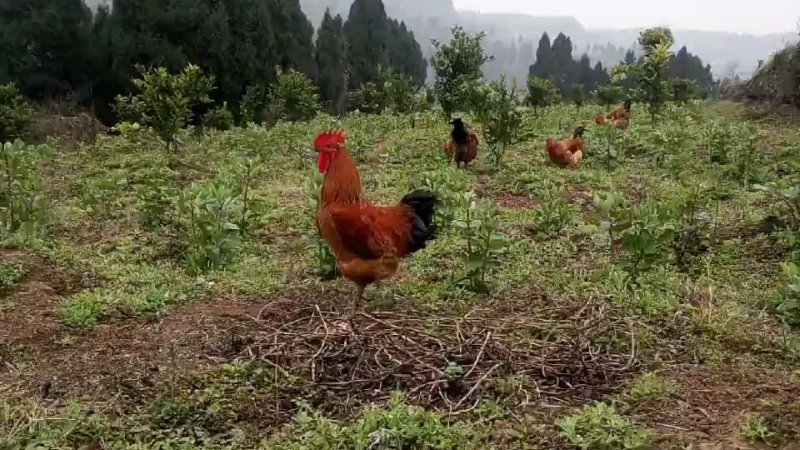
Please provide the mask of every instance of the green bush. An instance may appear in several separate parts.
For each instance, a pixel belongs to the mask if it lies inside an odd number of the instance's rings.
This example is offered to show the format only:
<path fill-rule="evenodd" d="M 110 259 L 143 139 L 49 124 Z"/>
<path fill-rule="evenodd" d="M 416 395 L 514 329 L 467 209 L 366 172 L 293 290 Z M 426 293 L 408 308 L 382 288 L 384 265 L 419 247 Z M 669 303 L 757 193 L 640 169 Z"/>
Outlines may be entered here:
<path fill-rule="evenodd" d="M 228 108 L 225 102 L 221 107 L 210 110 L 203 117 L 203 125 L 209 128 L 224 131 L 233 128 L 234 124 L 234 118 L 232 113 Z"/>
<path fill-rule="evenodd" d="M 50 149 L 43 146 L 36 147 L 27 145 L 18 140 L 13 143 L 2 144 L 2 148 L 0 152 L 0 238 L 5 238 L 19 231 L 31 234 L 39 232 L 45 224 L 47 212 L 47 202 L 43 185 L 40 176 L 37 157 Z"/>
<path fill-rule="evenodd" d="M 292 69 L 279 74 L 277 79 L 270 87 L 268 98 L 270 116 L 275 121 L 281 120 L 286 121 L 306 121 L 315 117 L 320 108 L 318 89 L 312 80 L 301 72 Z"/>
<path fill-rule="evenodd" d="M 0 85 L 0 144 L 22 138 L 27 138 L 36 119 L 36 113 L 33 108 L 20 93 L 16 86 L 13 84 Z"/>
<path fill-rule="evenodd" d="M 528 94 L 527 103 L 534 108 L 534 111 L 538 113 L 543 109 L 558 103 L 560 100 L 560 96 L 556 87 L 551 81 L 539 78 L 535 76 L 530 76 L 527 81 Z"/>
<path fill-rule="evenodd" d="M 139 66 L 139 77 L 131 80 L 139 93 L 132 96 L 116 96 L 114 108 L 119 120 L 142 123 L 152 127 L 164 142 L 168 151 L 172 148 L 178 131 L 186 126 L 192 115 L 192 108 L 199 105 L 211 103 L 210 93 L 213 89 L 215 79 L 211 76 L 205 76 L 198 66 L 189 64 L 180 74 L 171 74 L 163 67 L 148 70 Z"/>

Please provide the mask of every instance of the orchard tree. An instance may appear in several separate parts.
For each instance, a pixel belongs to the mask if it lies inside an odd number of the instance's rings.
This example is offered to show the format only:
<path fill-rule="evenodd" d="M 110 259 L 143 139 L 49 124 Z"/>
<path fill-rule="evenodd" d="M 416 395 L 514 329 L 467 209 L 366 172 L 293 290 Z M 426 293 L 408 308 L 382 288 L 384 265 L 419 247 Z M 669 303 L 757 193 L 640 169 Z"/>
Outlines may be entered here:
<path fill-rule="evenodd" d="M 499 168 L 508 147 L 518 141 L 521 132 L 522 120 L 519 97 L 515 79 L 512 87 L 510 89 L 504 76 L 501 76 L 500 80 L 489 83 L 493 92 L 489 98 L 490 104 L 490 111 L 485 128 L 486 139 L 494 167 Z"/>
<path fill-rule="evenodd" d="M 119 95 L 116 99 L 115 109 L 122 118 L 136 120 L 152 127 L 164 142 L 168 151 L 172 148 L 178 131 L 185 127 L 192 116 L 192 108 L 199 105 L 211 103 L 210 93 L 213 89 L 215 79 L 211 76 L 205 76 L 199 67 L 189 64 L 180 74 L 171 74 L 163 67 L 147 70 L 139 66 L 140 77 L 131 81 L 140 93 L 127 97 Z"/>
<path fill-rule="evenodd" d="M 292 121 L 308 120 L 316 116 L 319 109 L 319 97 L 317 89 L 312 80 L 299 71 L 289 70 L 280 74 L 271 87 L 268 96 L 268 101 L 271 117 L 273 121 L 281 120 Z"/>
<path fill-rule="evenodd" d="M 470 82 L 482 78 L 482 66 L 492 58 L 483 51 L 482 42 L 485 37 L 485 33 L 469 34 L 460 25 L 452 28 L 452 38 L 449 44 L 434 40 L 433 44 L 436 50 L 430 61 L 436 76 L 434 87 L 437 96 L 445 114 L 448 119 L 464 102 L 462 85 L 466 82 Z"/>
<path fill-rule="evenodd" d="M 617 81 L 632 78 L 640 101 L 647 104 L 651 119 L 655 123 L 664 106 L 673 94 L 670 79 L 670 70 L 669 66 L 672 55 L 669 48 L 675 43 L 671 32 L 668 28 L 657 27 L 646 30 L 641 33 L 638 41 L 644 52 L 643 56 L 636 64 L 622 64 L 615 69 L 615 77 Z"/>

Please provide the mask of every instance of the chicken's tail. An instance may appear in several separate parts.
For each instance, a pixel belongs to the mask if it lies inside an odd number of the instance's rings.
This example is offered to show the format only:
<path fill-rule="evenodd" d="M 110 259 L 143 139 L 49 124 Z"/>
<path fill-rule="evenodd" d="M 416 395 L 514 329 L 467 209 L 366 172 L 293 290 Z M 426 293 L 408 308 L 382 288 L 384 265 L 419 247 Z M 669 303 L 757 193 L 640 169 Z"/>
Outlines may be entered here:
<path fill-rule="evenodd" d="M 430 192 L 418 190 L 405 195 L 401 201 L 401 203 L 410 207 L 412 211 L 411 238 L 411 253 L 426 247 L 427 241 L 435 239 L 436 227 L 434 223 L 434 213 L 437 200 L 435 195 Z"/>

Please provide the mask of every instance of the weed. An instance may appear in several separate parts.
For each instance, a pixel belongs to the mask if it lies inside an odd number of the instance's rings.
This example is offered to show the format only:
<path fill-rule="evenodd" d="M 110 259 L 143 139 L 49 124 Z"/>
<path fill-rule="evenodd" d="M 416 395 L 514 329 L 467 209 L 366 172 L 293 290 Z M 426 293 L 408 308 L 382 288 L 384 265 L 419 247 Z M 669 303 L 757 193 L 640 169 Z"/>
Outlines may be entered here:
<path fill-rule="evenodd" d="M 19 264 L 13 261 L 0 260 L 0 293 L 12 287 L 22 279 L 25 274 L 24 268 Z"/>
<path fill-rule="evenodd" d="M 784 322 L 793 327 L 800 327 L 800 267 L 792 262 L 788 262 L 781 265 L 788 282 L 782 294 L 775 305 L 775 310 Z"/>
<path fill-rule="evenodd" d="M 222 182 L 214 181 L 200 184 L 194 184 L 179 195 L 178 202 L 181 224 L 184 230 L 184 238 L 188 248 L 185 257 L 186 268 L 194 273 L 201 273 L 225 266 L 241 246 L 240 228 L 235 222 L 241 218 L 242 206 L 241 198 L 232 187 Z"/>
<path fill-rule="evenodd" d="M 79 198 L 86 211 L 99 218 L 107 218 L 119 213 L 122 209 L 122 193 L 128 185 L 128 179 L 122 171 L 119 170 L 101 174 L 89 180 L 84 180 L 76 181 L 74 185 L 79 192 Z"/>
<path fill-rule="evenodd" d="M 55 312 L 64 324 L 70 327 L 78 329 L 90 329 L 108 315 L 109 311 L 109 306 L 113 301 L 109 290 L 99 289 L 98 290 L 86 291 L 79 293 L 61 301 L 55 306 Z"/>
<path fill-rule="evenodd" d="M 708 149 L 710 161 L 721 164 L 726 164 L 730 158 L 731 147 L 733 143 L 733 132 L 732 127 L 729 121 L 724 120 L 713 121 L 708 123 L 702 131 L 706 140 L 706 145 Z"/>
<path fill-rule="evenodd" d="M 533 220 L 536 231 L 541 234 L 552 237 L 561 234 L 563 230 L 574 222 L 575 218 L 575 211 L 572 205 L 567 201 L 563 199 L 563 188 L 556 185 L 551 185 L 545 190 L 542 204 L 533 212 Z"/>
<path fill-rule="evenodd" d="M 750 442 L 761 442 L 770 445 L 775 435 L 775 434 L 768 426 L 764 417 L 756 416 L 750 416 L 743 425 L 740 431 L 741 435 Z"/>
<path fill-rule="evenodd" d="M 612 122 L 595 128 L 595 133 L 602 149 L 601 159 L 604 160 L 607 169 L 610 170 L 616 168 L 623 161 L 625 156 L 624 152 L 624 148 L 621 144 L 621 140 L 622 134 Z"/>
<path fill-rule="evenodd" d="M 308 248 L 311 252 L 317 264 L 317 270 L 319 275 L 322 280 L 331 280 L 337 277 L 338 271 L 335 257 L 327 243 L 322 237 L 318 230 L 311 237 Z M 322 185 L 324 181 L 324 175 L 315 170 L 312 170 L 308 179 L 308 186 L 310 214 L 315 216 L 320 199 Z"/>
<path fill-rule="evenodd" d="M 175 194 L 171 184 L 173 173 L 171 170 L 165 167 L 159 167 L 146 174 L 142 183 L 136 190 L 136 203 L 142 225 L 151 230 L 170 223 L 169 212 L 173 207 Z"/>
<path fill-rule="evenodd" d="M 639 402 L 662 400 L 676 393 L 678 388 L 677 384 L 672 380 L 665 378 L 654 372 L 647 372 L 638 379 L 631 388 L 630 395 L 633 400 Z"/>
<path fill-rule="evenodd" d="M 559 424 L 562 434 L 573 447 L 583 450 L 592 450 L 645 449 L 650 447 L 653 439 L 651 433 L 635 425 L 627 418 L 617 413 L 614 407 L 601 402 L 586 406 L 582 411 L 559 420 Z"/>
<path fill-rule="evenodd" d="M 470 191 L 462 194 L 462 217 L 453 223 L 462 233 L 466 247 L 463 256 L 467 269 L 467 273 L 463 280 L 470 289 L 479 293 L 488 293 L 490 289 L 486 281 L 486 275 L 491 268 L 498 266 L 497 256 L 509 246 L 506 239 L 499 231 L 499 218 L 497 210 L 493 208 L 485 201 L 478 201 L 474 193 Z"/>
<path fill-rule="evenodd" d="M 107 417 L 75 402 L 70 402 L 64 407 L 57 410 L 48 408 L 33 400 L 23 403 L 14 403 L 3 399 L 0 403 L 0 447 L 11 449 L 33 448 L 42 449 L 73 448 L 81 448 L 101 438 L 107 434 L 110 428 L 110 423 Z"/>

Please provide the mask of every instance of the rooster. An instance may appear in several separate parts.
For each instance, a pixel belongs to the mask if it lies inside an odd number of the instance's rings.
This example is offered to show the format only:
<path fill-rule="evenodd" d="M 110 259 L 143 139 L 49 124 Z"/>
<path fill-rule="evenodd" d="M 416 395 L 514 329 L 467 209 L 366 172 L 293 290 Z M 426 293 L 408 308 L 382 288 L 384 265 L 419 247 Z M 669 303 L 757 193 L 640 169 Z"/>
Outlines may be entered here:
<path fill-rule="evenodd" d="M 449 138 L 445 145 L 444 150 L 449 159 L 454 161 L 459 168 L 463 162 L 464 168 L 477 157 L 479 141 L 475 133 L 467 129 L 462 119 L 456 118 L 449 123 L 454 127 Z"/>
<path fill-rule="evenodd" d="M 606 116 L 600 115 L 595 118 L 595 122 L 599 125 L 604 125 L 608 122 L 613 123 L 615 127 L 621 130 L 627 129 L 629 125 L 631 116 L 631 100 L 626 100 L 623 106 L 614 110 Z"/>
<path fill-rule="evenodd" d="M 318 168 L 324 178 L 316 219 L 318 229 L 334 253 L 340 273 L 357 286 L 354 304 L 361 300 L 366 285 L 391 277 L 397 270 L 401 259 L 426 247 L 426 242 L 435 238 L 434 212 L 436 199 L 432 192 L 416 191 L 406 194 L 396 206 L 375 206 L 364 200 L 358 168 L 345 148 L 346 135 L 341 131 L 328 131 L 320 134 L 314 141 L 314 146 L 318 153 Z"/>
<path fill-rule="evenodd" d="M 585 131 L 584 127 L 580 126 L 575 129 L 572 137 L 560 141 L 556 141 L 552 138 L 547 138 L 546 147 L 550 161 L 562 167 L 573 168 L 577 168 L 583 158 L 584 146 L 583 135 Z"/>

